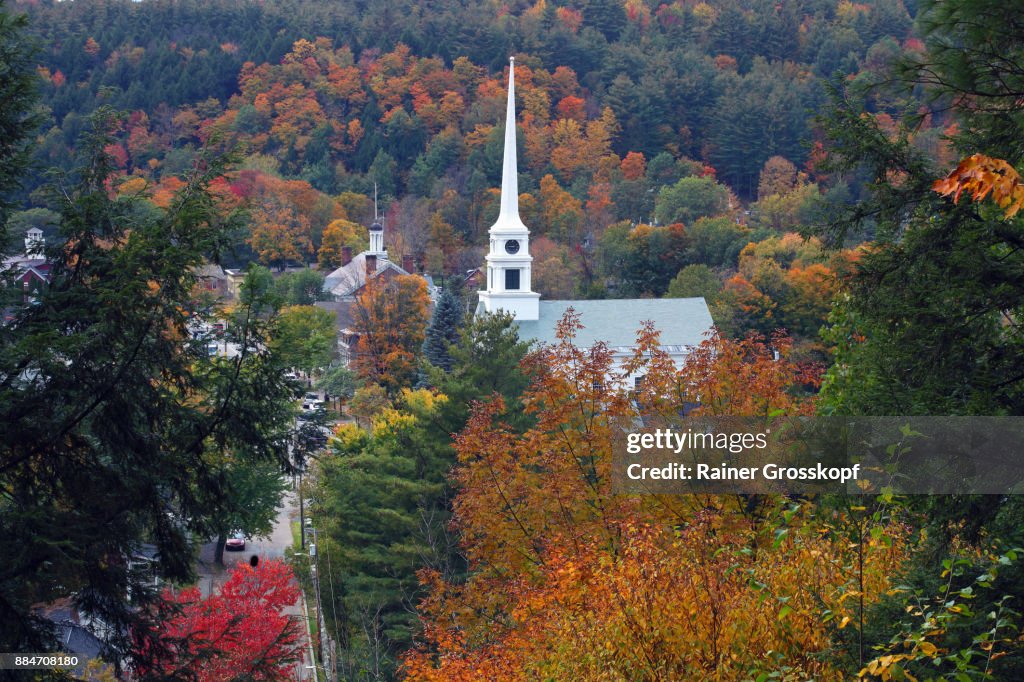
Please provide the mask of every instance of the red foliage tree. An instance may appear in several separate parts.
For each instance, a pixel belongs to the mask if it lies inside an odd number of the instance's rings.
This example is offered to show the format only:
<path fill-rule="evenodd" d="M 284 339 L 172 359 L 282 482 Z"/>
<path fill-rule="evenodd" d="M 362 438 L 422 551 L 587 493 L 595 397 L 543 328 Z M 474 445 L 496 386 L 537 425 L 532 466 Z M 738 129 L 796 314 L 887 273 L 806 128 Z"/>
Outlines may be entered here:
<path fill-rule="evenodd" d="M 173 594 L 167 590 L 165 599 L 180 608 L 174 617 L 164 620 L 161 639 L 166 648 L 157 659 L 154 669 L 145 672 L 154 676 L 192 679 L 198 682 L 218 682 L 229 679 L 268 681 L 291 679 L 291 667 L 301 656 L 302 643 L 299 622 L 282 612 L 297 601 L 300 594 L 291 569 L 282 560 L 267 560 L 254 569 L 247 564 L 238 564 L 219 593 L 203 599 L 196 587 Z"/>

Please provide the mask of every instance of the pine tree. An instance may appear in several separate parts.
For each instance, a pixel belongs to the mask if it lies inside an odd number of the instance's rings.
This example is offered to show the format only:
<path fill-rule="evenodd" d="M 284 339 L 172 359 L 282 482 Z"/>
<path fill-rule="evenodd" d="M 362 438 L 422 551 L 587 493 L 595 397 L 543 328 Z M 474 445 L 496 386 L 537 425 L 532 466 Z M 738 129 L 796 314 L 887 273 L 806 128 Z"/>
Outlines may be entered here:
<path fill-rule="evenodd" d="M 452 365 L 452 359 L 449 350 L 449 346 L 458 340 L 458 331 L 462 317 L 461 308 L 458 300 L 447 288 L 442 294 L 435 309 L 426 333 L 423 349 L 423 357 L 434 367 L 450 372 Z"/>
<path fill-rule="evenodd" d="M 329 451 L 319 459 L 315 480 L 318 485 L 312 512 L 320 534 L 321 565 L 330 560 L 334 567 L 333 579 L 321 574 L 321 587 L 330 626 L 337 623 L 341 632 L 335 633 L 345 648 L 343 656 L 351 662 L 362 658 L 367 647 L 379 646 L 385 667 L 392 667 L 395 656 L 410 645 L 417 619 L 410 605 L 419 601 L 417 571 L 425 566 L 450 574 L 445 568 L 455 558 L 453 542 L 447 537 L 450 515 L 446 474 L 455 460 L 448 435 L 437 427 L 437 412 L 447 399 L 429 391 L 404 389 L 395 406 L 383 408 L 374 415 L 370 432 L 348 423 L 338 429 Z"/>
<path fill-rule="evenodd" d="M 477 315 L 461 329 L 458 342 L 448 348 L 452 361 L 452 370 L 447 374 L 440 369 L 432 368 L 428 370 L 428 380 L 450 399 L 441 408 L 444 427 L 448 433 L 458 432 L 466 425 L 473 401 L 491 399 L 496 394 L 503 398 L 509 419 L 518 425 L 528 422 L 519 399 L 531 381 L 521 365 L 530 345 L 520 339 L 511 314 L 500 312 L 495 314 Z"/>
<path fill-rule="evenodd" d="M 22 34 L 27 24 L 25 15 L 13 16 L 5 10 L 5 0 L 0 0 L 0 65 L 0 101 L 3 105 L 0 109 L 0 251 L 5 246 L 7 213 L 11 208 L 9 195 L 21 185 L 21 175 L 28 165 L 29 155 L 26 143 L 38 124 L 40 118 L 35 114 L 36 98 L 35 90 L 37 79 L 35 68 L 35 52 Z"/>
<path fill-rule="evenodd" d="M 266 303 L 273 287 L 270 278 L 248 278 L 233 314 L 223 310 L 227 337 L 240 348 L 237 358 L 208 357 L 205 339 L 193 340 L 195 269 L 230 245 L 239 221 L 220 212 L 206 188 L 224 166 L 210 158 L 204 174 L 192 177 L 167 210 L 140 210 L 135 199 L 111 198 L 107 184 L 114 171 L 105 150 L 118 121 L 101 109 L 82 145 L 85 156 L 75 182 L 68 178 L 54 198 L 61 209 L 60 234 L 65 246 L 52 256 L 51 284 L 38 295 L 38 304 L 20 310 L 12 323 L 0 327 L 0 542 L 6 548 L 0 580 L 0 649 L 37 651 L 55 647 L 51 623 L 36 614 L 37 604 L 70 597 L 81 612 L 105 623 L 112 660 L 133 663 L 157 653 L 159 642 L 146 605 L 157 599 L 151 582 L 127 571 L 127 560 L 144 541 L 157 545 L 160 575 L 183 583 L 193 578 L 192 538 L 208 538 L 218 533 L 217 522 L 247 501 L 234 495 L 218 464 L 230 456 L 245 462 L 274 462 L 289 470 L 286 445 L 291 421 L 290 393 L 279 362 L 267 349 L 265 329 L 274 312 Z"/>

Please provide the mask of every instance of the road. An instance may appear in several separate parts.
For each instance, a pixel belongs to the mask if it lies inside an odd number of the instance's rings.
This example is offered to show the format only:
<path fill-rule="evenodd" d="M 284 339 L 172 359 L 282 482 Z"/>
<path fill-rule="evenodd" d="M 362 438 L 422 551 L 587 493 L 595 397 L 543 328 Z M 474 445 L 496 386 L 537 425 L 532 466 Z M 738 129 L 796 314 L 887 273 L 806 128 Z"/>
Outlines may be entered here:
<path fill-rule="evenodd" d="M 290 525 L 293 518 L 297 519 L 298 512 L 293 493 L 288 492 L 283 499 L 284 505 L 279 509 L 270 538 L 246 538 L 246 547 L 244 551 L 224 551 L 224 558 L 225 568 L 230 569 L 238 562 L 249 562 L 253 554 L 261 559 L 281 558 L 291 546 L 292 538 Z"/>
<path fill-rule="evenodd" d="M 246 538 L 246 549 L 242 551 L 224 551 L 225 570 L 211 566 L 215 543 L 208 543 L 202 547 L 200 566 L 200 587 L 204 594 L 208 594 L 212 589 L 217 589 L 225 580 L 228 572 L 239 562 L 248 563 L 254 555 L 262 560 L 284 557 L 292 546 L 291 522 L 299 517 L 296 498 L 293 492 L 289 491 L 284 497 L 271 533 L 269 537 L 260 539 Z M 301 596 L 299 602 L 285 610 L 286 614 L 293 616 L 301 622 L 303 637 L 303 653 L 302 660 L 296 664 L 294 680 L 314 680 L 311 659 L 312 648 L 308 626 L 308 621 L 304 615 L 308 607 Z"/>

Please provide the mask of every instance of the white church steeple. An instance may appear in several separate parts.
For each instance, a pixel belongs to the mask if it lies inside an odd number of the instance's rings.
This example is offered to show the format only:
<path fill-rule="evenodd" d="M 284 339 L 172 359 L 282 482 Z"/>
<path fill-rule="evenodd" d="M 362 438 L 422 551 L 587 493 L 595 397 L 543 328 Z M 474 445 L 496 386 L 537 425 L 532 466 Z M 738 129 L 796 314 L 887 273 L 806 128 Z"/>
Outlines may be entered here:
<path fill-rule="evenodd" d="M 368 253 L 375 256 L 381 261 L 389 259 L 384 243 L 384 232 L 382 223 L 378 213 L 377 194 L 377 187 L 375 182 L 374 187 L 374 221 L 369 230 L 369 246 Z"/>
<path fill-rule="evenodd" d="M 490 240 L 487 261 L 487 289 L 479 293 L 479 310 L 490 312 L 501 310 L 512 313 L 517 321 L 539 320 L 539 294 L 531 291 L 531 258 L 528 246 L 529 231 L 520 218 L 518 204 L 518 190 L 514 88 L 514 58 L 510 58 L 507 112 L 506 119 L 500 213 L 495 223 L 489 230 Z"/>

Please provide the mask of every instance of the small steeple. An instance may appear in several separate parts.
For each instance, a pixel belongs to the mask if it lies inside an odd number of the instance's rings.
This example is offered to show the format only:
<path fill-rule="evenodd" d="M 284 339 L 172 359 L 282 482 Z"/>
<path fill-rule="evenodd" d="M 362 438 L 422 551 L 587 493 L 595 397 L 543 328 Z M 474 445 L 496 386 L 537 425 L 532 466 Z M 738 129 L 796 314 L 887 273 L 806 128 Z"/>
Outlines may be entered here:
<path fill-rule="evenodd" d="M 374 187 L 374 220 L 369 229 L 369 246 L 368 253 L 374 254 L 385 260 L 387 259 L 387 254 L 384 246 L 383 231 L 383 227 L 379 217 L 377 199 L 377 186 L 375 182 Z"/>
<path fill-rule="evenodd" d="M 42 231 L 35 226 L 27 231 L 26 236 L 24 241 L 25 245 L 25 256 L 28 258 L 44 258 L 45 242 Z"/>

